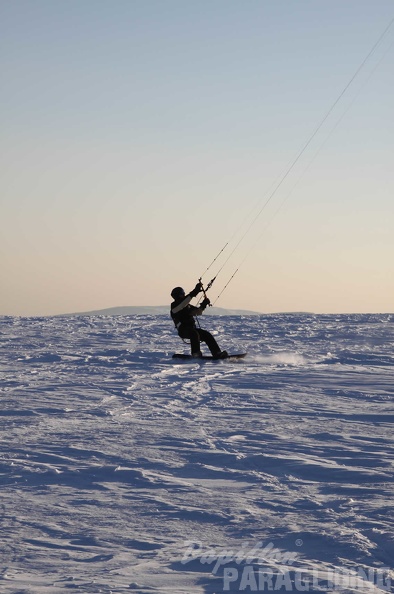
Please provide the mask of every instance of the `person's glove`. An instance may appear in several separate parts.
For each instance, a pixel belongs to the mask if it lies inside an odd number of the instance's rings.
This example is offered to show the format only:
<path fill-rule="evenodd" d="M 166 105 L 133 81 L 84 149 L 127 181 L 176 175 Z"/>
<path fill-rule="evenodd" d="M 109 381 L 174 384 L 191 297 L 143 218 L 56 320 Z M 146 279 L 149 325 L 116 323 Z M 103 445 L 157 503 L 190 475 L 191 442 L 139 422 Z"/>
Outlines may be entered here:
<path fill-rule="evenodd" d="M 190 292 L 190 296 L 195 297 L 203 290 L 203 286 L 201 282 L 200 282 L 198 283 L 197 283 L 194 289 Z"/>
<path fill-rule="evenodd" d="M 200 307 L 204 309 L 209 305 L 210 305 L 210 301 L 208 297 L 205 297 L 200 306 Z"/>

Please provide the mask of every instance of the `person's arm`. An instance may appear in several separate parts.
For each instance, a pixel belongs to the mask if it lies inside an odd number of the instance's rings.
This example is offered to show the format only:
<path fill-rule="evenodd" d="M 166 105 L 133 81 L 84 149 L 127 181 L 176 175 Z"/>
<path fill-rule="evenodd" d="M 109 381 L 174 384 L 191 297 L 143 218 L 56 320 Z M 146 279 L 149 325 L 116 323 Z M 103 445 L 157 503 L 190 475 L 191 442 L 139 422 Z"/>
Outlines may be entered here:
<path fill-rule="evenodd" d="M 191 294 L 189 294 L 176 306 L 173 308 L 172 309 L 172 313 L 176 314 L 177 313 L 186 307 L 190 302 L 192 298 L 193 298 Z"/>
<path fill-rule="evenodd" d="M 201 283 L 197 283 L 194 289 L 183 299 L 181 303 L 180 303 L 172 309 L 172 311 L 175 315 L 177 313 L 186 307 L 194 297 L 195 297 L 202 291 L 203 287 Z M 193 314 L 196 315 L 201 315 L 199 314 Z M 199 309 L 201 308 L 195 308 L 197 309 L 195 310 Z"/>
<path fill-rule="evenodd" d="M 210 301 L 206 296 L 205 298 L 202 302 L 199 307 L 194 308 L 195 310 L 193 313 L 193 315 L 202 315 L 202 314 L 208 305 L 210 305 Z"/>
<path fill-rule="evenodd" d="M 201 293 L 202 289 L 202 285 L 201 283 L 197 283 L 192 292 L 191 290 L 188 296 L 187 294 L 186 297 L 172 309 L 173 314 L 174 313 L 178 313 L 188 305 L 193 298 L 193 297 L 197 297 L 198 294 Z M 192 314 L 198 316 L 201 314 L 195 313 L 197 314 Z M 198 307 L 194 308 L 196 309 L 196 310 L 201 308 Z"/>

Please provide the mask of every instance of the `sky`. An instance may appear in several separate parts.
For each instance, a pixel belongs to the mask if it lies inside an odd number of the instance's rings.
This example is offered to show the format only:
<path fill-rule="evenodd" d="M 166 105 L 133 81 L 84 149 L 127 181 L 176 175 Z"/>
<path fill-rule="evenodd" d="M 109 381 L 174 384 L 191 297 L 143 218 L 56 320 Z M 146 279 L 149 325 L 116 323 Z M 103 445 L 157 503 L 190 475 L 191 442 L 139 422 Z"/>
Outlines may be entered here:
<path fill-rule="evenodd" d="M 319 313 L 394 312 L 394 115 L 394 9 L 392 0 L 187 0 L 0 0 L 1 129 L 0 234 L 0 315 L 40 316 L 132 305 L 166 305 L 174 285 L 191 290 L 202 275 L 205 283 L 217 276 L 208 294 L 217 306 L 263 312 L 304 311 Z"/>

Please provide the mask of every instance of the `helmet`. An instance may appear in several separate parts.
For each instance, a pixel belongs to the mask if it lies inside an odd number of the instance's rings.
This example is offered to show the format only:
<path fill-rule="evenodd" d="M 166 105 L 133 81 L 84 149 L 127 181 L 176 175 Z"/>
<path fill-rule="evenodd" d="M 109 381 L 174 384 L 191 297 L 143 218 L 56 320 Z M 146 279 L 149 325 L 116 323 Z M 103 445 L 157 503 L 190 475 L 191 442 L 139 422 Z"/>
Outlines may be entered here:
<path fill-rule="evenodd" d="M 181 298 L 185 296 L 185 292 L 183 288 L 181 287 L 175 287 L 171 292 L 171 297 L 175 300 Z"/>

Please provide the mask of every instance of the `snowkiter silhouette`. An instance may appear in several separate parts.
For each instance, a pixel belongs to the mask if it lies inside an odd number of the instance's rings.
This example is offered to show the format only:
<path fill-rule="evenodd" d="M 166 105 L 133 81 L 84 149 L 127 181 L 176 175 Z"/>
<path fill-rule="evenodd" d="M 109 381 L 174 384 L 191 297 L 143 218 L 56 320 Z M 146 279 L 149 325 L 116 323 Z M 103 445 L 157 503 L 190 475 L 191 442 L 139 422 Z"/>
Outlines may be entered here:
<path fill-rule="evenodd" d="M 197 328 L 194 317 L 203 313 L 203 312 L 210 303 L 209 299 L 206 296 L 198 307 L 190 305 L 191 300 L 203 291 L 203 286 L 200 281 L 191 292 L 186 295 L 183 287 L 177 287 L 172 290 L 171 296 L 174 300 L 171 304 L 171 316 L 177 329 L 179 336 L 183 339 L 190 339 L 192 356 L 198 358 L 202 356 L 200 348 L 200 341 L 205 342 L 212 354 L 213 358 L 218 359 L 226 358 L 228 355 L 226 351 L 221 351 L 220 347 L 211 333 L 201 328 Z"/>

